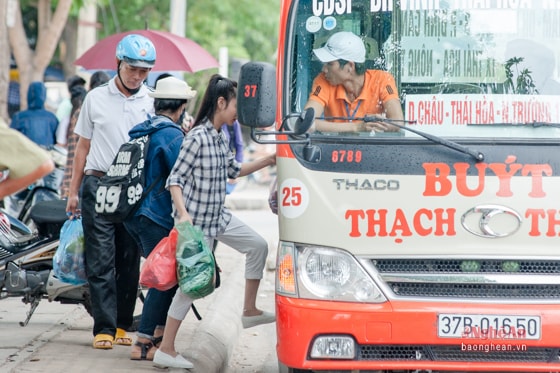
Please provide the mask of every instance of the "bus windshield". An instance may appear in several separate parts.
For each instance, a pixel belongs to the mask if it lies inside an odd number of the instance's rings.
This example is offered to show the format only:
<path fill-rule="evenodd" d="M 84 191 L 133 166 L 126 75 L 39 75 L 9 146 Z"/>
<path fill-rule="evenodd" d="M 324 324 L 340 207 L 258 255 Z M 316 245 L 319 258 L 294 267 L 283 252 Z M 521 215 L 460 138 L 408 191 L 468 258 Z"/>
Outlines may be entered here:
<path fill-rule="evenodd" d="M 341 31 L 351 32 L 360 37 L 365 46 L 366 53 L 364 65 L 366 70 L 382 70 L 390 73 L 394 79 L 406 126 L 438 137 L 509 139 L 560 139 L 560 82 L 557 61 L 560 55 L 560 1 L 458 0 L 393 1 L 387 0 L 302 0 L 293 2 L 293 12 L 288 25 L 291 31 L 285 42 L 284 90 L 291 93 L 284 96 L 283 111 L 288 114 L 302 112 L 312 93 L 314 79 L 323 74 L 324 65 L 312 51 L 324 46 L 331 35 Z M 376 141 L 385 136 L 418 139 L 418 134 L 401 129 L 393 133 L 316 131 L 313 136 L 358 136 Z M 341 127 L 352 117 L 347 109 L 348 118 L 331 117 L 323 113 L 323 119 L 337 121 Z M 384 116 L 382 109 L 380 113 L 365 113 Z"/>

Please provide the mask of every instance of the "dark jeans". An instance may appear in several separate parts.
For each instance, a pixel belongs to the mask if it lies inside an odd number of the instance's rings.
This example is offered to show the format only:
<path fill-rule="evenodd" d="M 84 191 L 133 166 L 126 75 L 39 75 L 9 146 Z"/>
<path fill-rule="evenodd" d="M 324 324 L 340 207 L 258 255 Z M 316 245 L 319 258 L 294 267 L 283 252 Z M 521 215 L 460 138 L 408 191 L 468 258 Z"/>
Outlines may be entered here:
<path fill-rule="evenodd" d="M 149 338 L 153 337 L 156 326 L 165 326 L 168 309 L 178 286 L 176 286 L 166 291 L 162 291 L 152 288 L 148 290 L 143 306 L 142 315 L 138 330 L 138 337 Z M 161 226 L 144 216 L 137 216 L 125 222 L 125 226 L 129 232 L 135 239 L 142 251 L 144 258 L 148 256 L 161 240 L 169 235 L 170 230 Z"/>
<path fill-rule="evenodd" d="M 95 197 L 98 178 L 94 176 L 84 176 L 82 187 L 81 206 L 85 245 L 85 261 L 94 318 L 93 334 L 96 335 L 101 333 L 114 335 L 117 327 L 126 330 L 132 325 L 138 290 L 140 251 L 136 243 L 122 224 L 116 224 L 109 221 L 95 213 Z"/>

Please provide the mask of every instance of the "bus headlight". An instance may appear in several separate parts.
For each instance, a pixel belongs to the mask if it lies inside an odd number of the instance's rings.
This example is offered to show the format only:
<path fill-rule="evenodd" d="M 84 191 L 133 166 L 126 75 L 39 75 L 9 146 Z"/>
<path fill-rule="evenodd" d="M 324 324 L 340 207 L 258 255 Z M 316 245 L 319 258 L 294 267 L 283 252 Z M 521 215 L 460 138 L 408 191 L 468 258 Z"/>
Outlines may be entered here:
<path fill-rule="evenodd" d="M 378 303 L 386 301 L 386 299 L 371 278 L 352 255 L 342 250 L 331 248 L 307 246 L 300 249 L 297 254 L 297 272 L 299 296 L 303 298 L 349 301 L 370 302 Z"/>

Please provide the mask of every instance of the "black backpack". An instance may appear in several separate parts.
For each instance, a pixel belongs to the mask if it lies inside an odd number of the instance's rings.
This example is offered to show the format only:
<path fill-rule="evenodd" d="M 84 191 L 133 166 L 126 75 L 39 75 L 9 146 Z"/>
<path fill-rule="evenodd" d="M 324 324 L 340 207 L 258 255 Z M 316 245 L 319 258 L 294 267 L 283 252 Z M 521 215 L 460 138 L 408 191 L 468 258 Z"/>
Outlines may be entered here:
<path fill-rule="evenodd" d="M 96 200 L 95 211 L 109 220 L 116 223 L 120 223 L 132 216 L 139 206 L 143 198 L 153 187 L 156 183 L 155 182 L 145 191 L 145 181 L 144 166 L 150 139 L 150 135 L 145 135 L 122 144 L 106 174 L 99 179 L 96 195 Z"/>

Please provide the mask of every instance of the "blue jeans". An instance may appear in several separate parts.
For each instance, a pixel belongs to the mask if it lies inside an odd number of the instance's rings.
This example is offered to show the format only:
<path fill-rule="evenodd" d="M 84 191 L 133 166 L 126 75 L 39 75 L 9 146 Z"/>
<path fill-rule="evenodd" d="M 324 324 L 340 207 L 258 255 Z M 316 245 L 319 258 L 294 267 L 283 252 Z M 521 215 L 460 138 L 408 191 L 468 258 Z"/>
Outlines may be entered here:
<path fill-rule="evenodd" d="M 177 288 L 175 285 L 174 287 L 166 291 L 162 291 L 152 288 L 148 290 L 144 303 L 140 323 L 138 329 L 138 337 L 151 339 L 157 326 L 165 326 L 168 310 Z M 136 241 L 141 249 L 143 257 L 147 257 L 161 240 L 169 235 L 170 230 L 155 223 L 145 216 L 135 216 L 124 223 L 126 228 Z"/>

